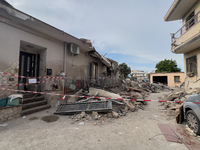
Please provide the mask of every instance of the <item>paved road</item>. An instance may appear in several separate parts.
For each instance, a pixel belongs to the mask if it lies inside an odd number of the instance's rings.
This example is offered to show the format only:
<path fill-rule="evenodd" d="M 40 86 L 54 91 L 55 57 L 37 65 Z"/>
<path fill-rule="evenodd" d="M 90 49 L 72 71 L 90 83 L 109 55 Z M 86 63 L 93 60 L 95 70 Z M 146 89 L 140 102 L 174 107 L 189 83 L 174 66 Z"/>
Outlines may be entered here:
<path fill-rule="evenodd" d="M 5 127 L 0 127 L 0 150 L 61 150 L 59 149 L 68 150 L 136 150 L 181 150 L 188 150 L 184 144 L 175 143 L 171 142 L 167 142 L 164 136 L 158 136 L 151 140 L 148 139 L 156 135 L 161 133 L 160 129 L 158 128 L 157 123 L 175 123 L 175 120 L 166 121 L 167 116 L 162 113 L 158 110 L 158 102 L 149 102 L 144 111 L 140 109 L 135 112 L 127 114 L 127 116 L 121 118 L 115 119 L 106 119 L 104 123 L 100 122 L 97 122 L 97 125 L 94 125 L 95 121 L 85 121 L 83 125 L 79 125 L 79 122 L 73 124 L 71 119 L 67 116 L 59 116 L 59 119 L 55 122 L 51 123 L 47 123 L 41 120 L 41 117 L 49 115 L 52 115 L 56 108 L 51 108 L 51 109 L 30 115 L 25 118 L 20 118 L 6 122 L 9 124 Z M 158 93 L 149 95 L 148 99 L 157 99 L 162 94 Z M 34 120 L 28 120 L 33 117 L 39 117 Z"/>

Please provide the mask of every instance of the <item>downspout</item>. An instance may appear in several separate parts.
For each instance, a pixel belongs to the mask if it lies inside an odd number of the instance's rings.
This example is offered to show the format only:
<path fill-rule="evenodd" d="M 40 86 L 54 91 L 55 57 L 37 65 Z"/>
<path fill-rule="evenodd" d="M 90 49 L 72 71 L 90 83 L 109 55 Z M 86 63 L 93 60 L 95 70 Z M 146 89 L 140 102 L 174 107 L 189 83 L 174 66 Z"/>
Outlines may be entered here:
<path fill-rule="evenodd" d="M 64 52 L 63 59 L 63 71 L 65 74 L 66 76 L 66 54 L 67 48 L 67 44 L 68 43 L 64 42 L 64 50 L 63 54 Z"/>

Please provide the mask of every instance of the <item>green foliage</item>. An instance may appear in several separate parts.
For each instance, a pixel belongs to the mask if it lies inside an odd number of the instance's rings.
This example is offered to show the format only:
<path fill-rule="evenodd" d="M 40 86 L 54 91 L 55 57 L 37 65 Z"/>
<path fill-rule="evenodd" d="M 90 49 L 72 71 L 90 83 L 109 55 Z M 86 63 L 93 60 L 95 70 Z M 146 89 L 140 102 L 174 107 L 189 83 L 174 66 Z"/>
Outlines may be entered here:
<path fill-rule="evenodd" d="M 148 78 L 150 81 L 150 74 L 148 74 Z"/>
<path fill-rule="evenodd" d="M 171 59 L 171 60 L 166 59 L 164 60 L 163 60 L 158 63 L 157 63 L 155 68 L 157 68 L 155 72 L 157 73 L 166 72 L 181 72 L 181 69 L 177 67 L 177 65 L 176 61 Z"/>
<path fill-rule="evenodd" d="M 130 75 L 130 80 L 133 81 L 134 81 L 133 73 L 131 74 Z"/>
<path fill-rule="evenodd" d="M 131 72 L 131 68 L 126 65 L 128 64 L 124 63 L 120 63 L 122 64 L 119 64 L 120 72 L 120 78 L 125 79 L 126 79 Z"/>

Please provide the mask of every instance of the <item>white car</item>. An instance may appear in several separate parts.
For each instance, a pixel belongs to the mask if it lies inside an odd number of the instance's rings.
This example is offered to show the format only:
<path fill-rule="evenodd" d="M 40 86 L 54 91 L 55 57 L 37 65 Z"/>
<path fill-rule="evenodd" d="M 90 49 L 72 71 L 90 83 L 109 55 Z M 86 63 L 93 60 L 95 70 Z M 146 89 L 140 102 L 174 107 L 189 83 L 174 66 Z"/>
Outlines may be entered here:
<path fill-rule="evenodd" d="M 184 119 L 186 119 L 186 122 L 188 126 L 194 133 L 199 135 L 200 133 L 200 94 L 194 94 L 196 95 L 192 95 L 186 100 L 185 101 L 183 105 Z"/>

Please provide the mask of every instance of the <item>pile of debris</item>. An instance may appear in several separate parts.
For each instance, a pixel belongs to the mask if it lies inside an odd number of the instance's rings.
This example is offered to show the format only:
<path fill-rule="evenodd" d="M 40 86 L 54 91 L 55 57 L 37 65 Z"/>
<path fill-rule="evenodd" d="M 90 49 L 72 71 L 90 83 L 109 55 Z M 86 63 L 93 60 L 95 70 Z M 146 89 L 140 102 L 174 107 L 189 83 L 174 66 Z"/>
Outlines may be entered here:
<path fill-rule="evenodd" d="M 172 91 L 173 89 L 167 86 L 160 83 L 159 84 L 146 82 L 130 81 L 122 81 L 123 83 L 121 89 L 121 91 L 124 91 L 119 93 L 123 98 L 127 98 L 134 99 L 134 98 L 139 99 L 144 99 L 151 93 L 157 93 L 161 91 Z"/>
<path fill-rule="evenodd" d="M 168 86 L 161 83 L 151 83 L 147 82 L 131 81 L 122 81 L 123 83 L 122 85 L 123 89 L 128 89 L 126 88 L 130 89 L 130 87 L 134 87 L 135 89 L 140 90 L 151 93 L 157 93 L 161 91 L 170 91 L 174 89 L 170 87 L 168 87 Z"/>
<path fill-rule="evenodd" d="M 63 114 L 72 115 L 71 117 L 75 123 L 77 121 L 94 120 L 98 120 L 103 122 L 105 119 L 105 117 L 112 118 L 118 118 L 122 116 L 124 116 L 129 112 L 133 112 L 137 109 L 139 108 L 140 109 L 145 110 L 145 106 L 147 103 L 143 101 L 141 101 L 141 99 L 145 99 L 151 92 L 157 92 L 164 89 L 168 89 L 170 88 L 164 86 L 164 85 L 144 83 L 140 83 L 135 81 L 123 81 L 122 79 L 122 84 L 120 87 L 110 88 L 102 88 L 100 89 L 92 87 L 86 90 L 81 90 L 76 93 L 75 92 L 76 97 L 69 97 L 66 104 L 60 104 L 55 113 L 56 114 Z M 128 100 L 130 99 L 134 99 L 134 101 L 132 100 Z"/>
<path fill-rule="evenodd" d="M 71 97 L 68 99 L 66 104 L 60 104 L 55 113 L 56 114 L 64 114 L 73 115 L 71 118 L 75 121 L 90 120 L 94 119 L 95 120 L 104 120 L 104 117 L 113 118 L 118 118 L 122 116 L 125 116 L 128 111 L 135 111 L 136 107 L 134 102 L 127 100 L 123 98 L 118 94 L 112 93 L 101 89 L 91 88 L 90 88 L 88 93 L 82 92 L 82 90 L 78 91 L 75 95 L 79 95 L 76 97 Z"/>
<path fill-rule="evenodd" d="M 171 93 L 167 94 L 166 93 L 163 97 L 159 97 L 160 100 L 175 101 L 176 101 L 177 103 L 168 102 L 164 102 L 160 105 L 164 107 L 159 109 L 161 110 L 165 110 L 167 115 L 171 117 L 172 116 L 174 116 L 176 118 L 176 122 L 178 123 L 182 123 L 183 119 L 183 114 L 182 114 L 183 109 L 183 105 L 182 101 L 183 102 L 191 95 L 200 93 L 200 88 L 193 89 L 185 91 L 186 90 L 182 88 L 178 88 L 174 90 Z M 182 103 L 179 103 L 178 102 L 179 100 Z"/>

